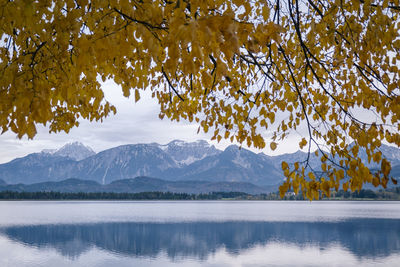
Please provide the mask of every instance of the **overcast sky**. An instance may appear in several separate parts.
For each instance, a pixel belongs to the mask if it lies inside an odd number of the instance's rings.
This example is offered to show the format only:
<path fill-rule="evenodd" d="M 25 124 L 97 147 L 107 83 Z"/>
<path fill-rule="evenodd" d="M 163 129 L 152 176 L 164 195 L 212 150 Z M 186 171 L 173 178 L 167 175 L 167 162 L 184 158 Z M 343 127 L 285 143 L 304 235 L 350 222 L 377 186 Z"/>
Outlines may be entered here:
<path fill-rule="evenodd" d="M 5 163 L 17 157 L 22 157 L 30 153 L 39 152 L 44 149 L 60 148 L 66 143 L 75 141 L 79 141 L 89 146 L 96 152 L 120 145 L 126 144 L 147 143 L 156 142 L 161 144 L 165 144 L 173 140 L 178 139 L 186 141 L 193 141 L 201 139 L 209 141 L 212 135 L 201 133 L 197 134 L 198 124 L 185 122 L 172 122 L 166 118 L 162 120 L 158 119 L 159 109 L 156 99 L 152 99 L 149 95 L 142 95 L 141 100 L 136 104 L 132 98 L 126 98 L 122 96 L 121 89 L 111 81 L 107 81 L 103 86 L 106 98 L 117 107 L 117 114 L 109 116 L 102 122 L 94 122 L 82 121 L 80 126 L 71 130 L 68 134 L 64 133 L 56 133 L 49 134 L 45 127 L 38 127 L 38 133 L 32 141 L 25 138 L 19 140 L 13 132 L 7 132 L 0 136 L 0 163 Z M 277 150 L 273 152 L 269 149 L 269 144 L 263 151 L 259 150 L 251 149 L 255 152 L 263 152 L 270 155 L 294 152 L 297 150 L 298 138 L 294 136 L 278 146 Z M 219 142 L 210 142 L 220 149 L 223 149 L 230 144 L 227 140 Z M 270 137 L 265 136 L 266 139 Z"/>

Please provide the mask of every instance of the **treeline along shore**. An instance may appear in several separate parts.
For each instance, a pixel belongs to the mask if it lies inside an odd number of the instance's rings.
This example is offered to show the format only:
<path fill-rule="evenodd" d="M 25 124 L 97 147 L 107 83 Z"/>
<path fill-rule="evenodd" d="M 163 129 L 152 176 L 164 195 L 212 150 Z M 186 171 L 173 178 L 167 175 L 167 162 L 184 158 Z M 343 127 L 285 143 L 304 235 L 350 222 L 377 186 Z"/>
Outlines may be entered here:
<path fill-rule="evenodd" d="M 296 195 L 292 192 L 289 192 L 281 199 L 278 192 L 263 194 L 258 194 L 254 195 L 241 192 L 215 192 L 196 194 L 164 192 L 151 192 L 129 193 L 101 192 L 56 192 L 52 191 L 30 192 L 2 191 L 0 194 L 0 200 L 305 200 L 301 193 Z M 354 192 L 345 191 L 333 192 L 330 198 L 322 197 L 321 200 L 400 200 L 400 187 L 375 191 L 369 189 L 365 189 Z"/>

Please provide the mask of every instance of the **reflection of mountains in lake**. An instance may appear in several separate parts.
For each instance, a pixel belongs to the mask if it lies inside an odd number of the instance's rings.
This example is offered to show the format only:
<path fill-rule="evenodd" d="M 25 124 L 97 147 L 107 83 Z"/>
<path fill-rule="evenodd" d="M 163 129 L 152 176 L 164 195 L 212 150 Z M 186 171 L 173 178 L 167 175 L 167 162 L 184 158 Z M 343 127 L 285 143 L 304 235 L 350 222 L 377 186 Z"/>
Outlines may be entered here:
<path fill-rule="evenodd" d="M 339 222 L 216 222 L 172 223 L 106 223 L 75 225 L 49 225 L 27 226 L 15 226 L 0 229 L 0 234 L 26 245 L 42 248 L 54 248 L 64 255 L 73 258 L 77 257 L 94 246 L 115 253 L 133 256 L 155 257 L 161 252 L 165 252 L 170 258 L 183 257 L 193 257 L 204 259 L 221 248 L 225 248 L 230 253 L 236 254 L 245 249 L 258 245 L 264 245 L 270 242 L 292 243 L 300 247 L 310 245 L 326 248 L 332 245 L 339 245 L 347 249 L 353 254 L 359 257 L 373 257 L 387 256 L 400 250 L 400 221 L 391 219 L 357 219 Z"/>

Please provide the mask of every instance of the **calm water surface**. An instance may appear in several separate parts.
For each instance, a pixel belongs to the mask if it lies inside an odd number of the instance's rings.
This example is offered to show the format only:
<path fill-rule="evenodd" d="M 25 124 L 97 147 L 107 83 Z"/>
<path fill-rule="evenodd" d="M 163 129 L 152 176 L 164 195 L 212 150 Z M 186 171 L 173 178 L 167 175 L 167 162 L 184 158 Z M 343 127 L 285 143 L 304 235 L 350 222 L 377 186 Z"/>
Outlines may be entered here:
<path fill-rule="evenodd" d="M 203 201 L 89 202 L 72 201 L 58 202 L 23 201 L 11 202 L 0 202 L 0 266 L 180 266 L 399 266 L 400 258 L 400 202 L 320 202 L 228 201 Z"/>

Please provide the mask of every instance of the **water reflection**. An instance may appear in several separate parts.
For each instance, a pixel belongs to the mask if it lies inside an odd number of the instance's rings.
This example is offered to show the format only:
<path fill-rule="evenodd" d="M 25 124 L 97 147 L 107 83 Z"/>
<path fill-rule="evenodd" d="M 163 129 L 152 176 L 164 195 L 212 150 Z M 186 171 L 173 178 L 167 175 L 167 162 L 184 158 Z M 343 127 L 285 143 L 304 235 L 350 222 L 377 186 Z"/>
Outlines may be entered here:
<path fill-rule="evenodd" d="M 45 249 L 52 248 L 72 260 L 94 247 L 103 250 L 125 256 L 157 258 L 160 253 L 166 254 L 170 260 L 190 257 L 203 260 L 223 249 L 232 255 L 238 255 L 244 251 L 259 246 L 265 246 L 275 242 L 302 247 L 317 247 L 321 250 L 337 246 L 342 247 L 358 258 L 367 258 L 386 257 L 400 252 L 400 220 L 392 219 L 355 219 L 338 222 L 214 222 L 160 223 L 104 223 L 73 225 L 68 224 L 60 225 L 12 226 L 0 228 L 0 235 L 28 246 Z"/>

